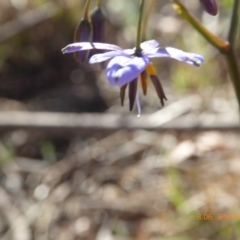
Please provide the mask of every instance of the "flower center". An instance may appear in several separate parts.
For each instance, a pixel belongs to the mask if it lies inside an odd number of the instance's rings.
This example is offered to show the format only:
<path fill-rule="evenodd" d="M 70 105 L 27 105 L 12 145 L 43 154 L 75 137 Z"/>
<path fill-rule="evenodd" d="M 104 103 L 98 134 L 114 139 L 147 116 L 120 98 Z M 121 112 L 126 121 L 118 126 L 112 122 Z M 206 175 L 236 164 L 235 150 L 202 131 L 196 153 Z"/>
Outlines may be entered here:
<path fill-rule="evenodd" d="M 136 49 L 135 52 L 134 56 L 135 55 L 137 57 L 142 57 L 142 49 Z"/>

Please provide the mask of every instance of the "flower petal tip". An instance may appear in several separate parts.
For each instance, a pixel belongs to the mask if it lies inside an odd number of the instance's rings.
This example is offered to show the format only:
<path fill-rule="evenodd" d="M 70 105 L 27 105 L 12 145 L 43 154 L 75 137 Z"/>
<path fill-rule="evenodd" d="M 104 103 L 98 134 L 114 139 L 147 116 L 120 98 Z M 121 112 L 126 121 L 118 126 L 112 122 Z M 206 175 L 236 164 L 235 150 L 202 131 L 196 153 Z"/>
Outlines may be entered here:
<path fill-rule="evenodd" d="M 194 66 L 198 67 L 202 66 L 201 65 L 205 60 L 201 55 L 197 55 L 194 57 L 189 59 L 192 63 Z"/>
<path fill-rule="evenodd" d="M 63 47 L 65 48 L 61 49 L 62 54 L 68 53 L 65 51 L 67 51 L 66 48 L 68 47 Z"/>
<path fill-rule="evenodd" d="M 62 49 L 61 50 L 63 54 L 70 53 L 78 51 L 81 51 L 81 47 L 78 47 L 77 44 L 73 43 L 74 44 L 70 44 L 65 47 Z"/>

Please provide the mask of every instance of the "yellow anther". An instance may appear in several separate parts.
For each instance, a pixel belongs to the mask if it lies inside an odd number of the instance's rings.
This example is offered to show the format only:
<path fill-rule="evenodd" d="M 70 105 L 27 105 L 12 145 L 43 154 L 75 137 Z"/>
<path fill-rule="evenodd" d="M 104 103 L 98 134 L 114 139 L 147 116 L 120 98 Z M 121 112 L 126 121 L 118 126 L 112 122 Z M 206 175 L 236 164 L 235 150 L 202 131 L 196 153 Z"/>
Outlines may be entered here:
<path fill-rule="evenodd" d="M 157 76 L 157 74 L 156 70 L 152 64 L 149 64 L 146 69 L 147 73 L 151 76 Z"/>

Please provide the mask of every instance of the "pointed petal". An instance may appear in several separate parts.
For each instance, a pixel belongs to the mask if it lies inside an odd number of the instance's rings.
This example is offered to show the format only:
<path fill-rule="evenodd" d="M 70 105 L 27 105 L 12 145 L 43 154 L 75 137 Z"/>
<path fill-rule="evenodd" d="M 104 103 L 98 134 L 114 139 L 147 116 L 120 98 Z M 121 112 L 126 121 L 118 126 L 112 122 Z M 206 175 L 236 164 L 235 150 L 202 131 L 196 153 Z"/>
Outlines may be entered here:
<path fill-rule="evenodd" d="M 157 52 L 153 53 L 149 53 L 145 54 L 147 57 L 152 58 L 157 58 L 166 57 L 173 58 L 178 60 L 189 64 L 195 66 L 200 66 L 200 64 L 204 62 L 204 58 L 200 55 L 193 53 L 184 52 L 184 51 L 175 48 L 169 47 L 165 47 L 167 48 L 159 48 Z"/>
<path fill-rule="evenodd" d="M 122 49 L 116 45 L 102 43 L 98 43 L 82 42 L 76 42 L 78 43 L 73 43 L 68 45 L 64 48 L 62 50 L 63 54 L 68 53 L 79 51 L 89 50 L 94 49 L 104 50 L 117 51 L 123 51 L 123 49 Z"/>
<path fill-rule="evenodd" d="M 130 56 L 131 54 L 133 56 L 135 54 L 135 50 L 133 49 L 126 49 L 122 50 L 125 51 L 123 52 Z"/>
<path fill-rule="evenodd" d="M 123 56 L 120 56 L 113 58 L 108 64 L 106 71 L 107 73 L 107 77 L 111 85 L 116 85 L 120 87 L 121 87 L 127 83 L 131 82 L 131 81 L 139 76 L 142 71 L 146 68 L 149 63 L 149 59 L 146 57 L 136 57 L 132 58 Z"/>
<path fill-rule="evenodd" d="M 144 95 L 146 95 L 147 91 L 148 82 L 147 75 L 146 71 L 143 71 L 140 76 L 141 81 L 141 85 L 143 92 Z"/>
<path fill-rule="evenodd" d="M 161 102 L 161 105 L 164 106 L 164 100 L 168 100 L 167 99 L 164 92 L 163 88 L 159 79 L 157 76 L 151 75 L 150 77 L 155 88 L 158 96 Z"/>
<path fill-rule="evenodd" d="M 156 48 L 158 48 L 159 44 L 156 40 L 149 40 L 141 43 L 141 48 L 142 48 L 144 52 L 148 52 Z"/>
<path fill-rule="evenodd" d="M 129 107 L 130 111 L 132 111 L 136 97 L 137 89 L 137 82 L 138 84 L 137 78 L 135 79 L 129 83 Z"/>
<path fill-rule="evenodd" d="M 121 105 L 124 106 L 124 104 L 125 92 L 128 84 L 126 84 L 120 88 L 120 93 Z"/>
<path fill-rule="evenodd" d="M 111 52 L 102 53 L 93 55 L 90 59 L 89 62 L 91 64 L 102 62 L 110 59 L 111 58 L 118 56 L 124 56 L 128 57 L 130 56 L 126 53 L 122 51 L 109 51 Z"/>

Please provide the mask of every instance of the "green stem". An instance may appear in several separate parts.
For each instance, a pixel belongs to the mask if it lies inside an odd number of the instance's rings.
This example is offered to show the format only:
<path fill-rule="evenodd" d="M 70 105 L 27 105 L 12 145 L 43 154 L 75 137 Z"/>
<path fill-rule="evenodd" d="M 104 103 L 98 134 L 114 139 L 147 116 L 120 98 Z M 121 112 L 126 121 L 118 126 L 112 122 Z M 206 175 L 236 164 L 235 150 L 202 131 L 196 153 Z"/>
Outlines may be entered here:
<path fill-rule="evenodd" d="M 213 34 L 207 29 L 193 16 L 189 13 L 183 4 L 178 0 L 170 0 L 174 3 L 173 5 L 174 9 L 196 29 L 200 34 L 214 46 L 221 52 L 223 53 L 225 57 L 228 64 L 231 80 L 233 84 L 240 110 L 240 69 L 238 61 L 235 52 L 234 47 L 237 33 L 239 29 L 239 25 L 240 5 L 239 0 L 235 0 L 233 6 L 232 15 L 229 34 L 228 38 L 229 42 L 223 40 L 219 38 Z"/>
<path fill-rule="evenodd" d="M 102 2 L 102 0 L 98 0 L 98 8 L 101 8 Z"/>
<path fill-rule="evenodd" d="M 173 3 L 173 7 L 179 15 L 190 23 L 205 39 L 218 49 L 219 49 L 220 52 L 227 52 L 229 48 L 229 43 L 223 40 L 212 33 L 206 28 L 203 26 L 201 22 L 188 12 L 188 11 L 182 3 L 178 0 L 171 0 L 174 4 Z"/>
<path fill-rule="evenodd" d="M 88 20 L 88 15 L 90 7 L 91 1 L 92 0 L 87 0 L 84 11 L 84 17 L 82 17 L 86 20 Z"/>
<path fill-rule="evenodd" d="M 139 12 L 139 17 L 138 24 L 137 35 L 136 46 L 136 50 L 141 50 L 140 43 L 141 45 L 141 36 L 142 22 L 143 18 L 144 6 L 145 0 L 141 0 Z"/>
<path fill-rule="evenodd" d="M 240 73 L 238 64 L 237 59 L 233 48 L 231 45 L 231 47 L 227 53 L 225 53 L 226 60 L 227 60 L 230 73 L 231 79 L 233 84 L 237 99 L 239 107 L 240 110 Z"/>
<path fill-rule="evenodd" d="M 240 109 L 240 68 L 235 52 L 235 44 L 237 33 L 239 29 L 239 22 L 240 6 L 240 2 L 239 0 L 235 0 L 233 6 L 230 28 L 228 38 L 230 45 L 229 51 L 226 52 L 225 55 L 229 68 L 232 82 L 234 86 L 239 106 L 239 111 Z"/>
<path fill-rule="evenodd" d="M 239 24 L 240 5 L 240 1 L 239 0 L 235 0 L 233 6 L 231 21 L 229 33 L 228 37 L 229 43 L 233 46 L 235 45 L 235 41 L 237 34 L 239 30 L 238 28 Z"/>
<path fill-rule="evenodd" d="M 155 0 L 150 0 L 147 8 L 145 17 L 144 22 L 142 33 L 142 39 L 145 40 L 146 38 L 146 36 L 147 28 L 150 16 L 152 10 L 155 2 Z"/>

